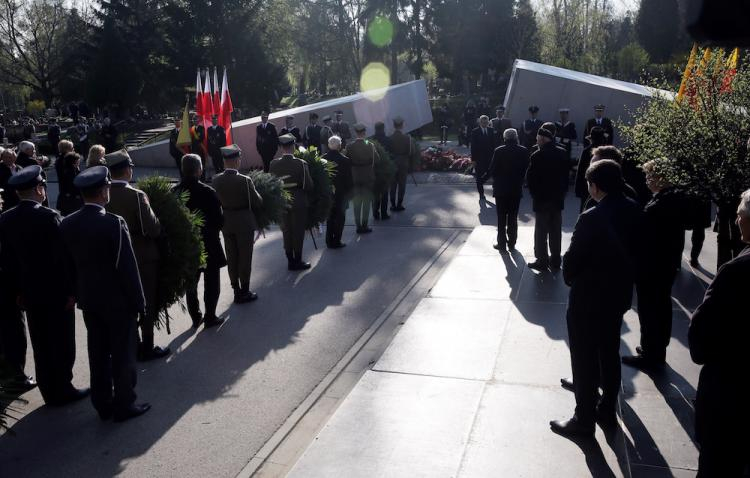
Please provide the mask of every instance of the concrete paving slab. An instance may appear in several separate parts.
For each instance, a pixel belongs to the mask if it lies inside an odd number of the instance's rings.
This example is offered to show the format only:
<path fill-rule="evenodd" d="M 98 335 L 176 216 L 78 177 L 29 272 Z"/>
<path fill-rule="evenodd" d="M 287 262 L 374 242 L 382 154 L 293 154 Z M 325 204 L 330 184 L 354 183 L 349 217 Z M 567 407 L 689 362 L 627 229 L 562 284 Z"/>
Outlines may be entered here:
<path fill-rule="evenodd" d="M 631 474 L 632 478 L 695 478 L 696 474 L 696 470 L 687 470 L 675 468 L 654 467 L 643 465 L 631 465 Z"/>
<path fill-rule="evenodd" d="M 429 298 L 423 300 L 403 327 L 373 369 L 379 371 L 405 373 L 482 380 L 487 380 L 491 378 L 503 333 L 511 307 L 509 301 L 473 301 Z"/>
<path fill-rule="evenodd" d="M 437 297 L 457 299 L 483 299 L 506 300 L 512 298 L 521 277 L 522 270 L 518 268 L 507 268 L 504 263 L 509 257 L 499 255 L 495 257 L 475 256 L 459 256 L 454 259 L 430 293 L 430 297 Z"/>
<path fill-rule="evenodd" d="M 566 304 L 568 300 L 569 288 L 564 282 L 562 271 L 558 270 L 553 271 L 547 270 L 539 272 L 526 267 L 520 282 L 518 294 L 514 298 L 515 302 L 519 303 L 528 302 L 543 302 L 561 304 Z"/>
<path fill-rule="evenodd" d="M 572 394 L 561 390 L 521 385 L 491 384 L 486 387 L 458 477 L 462 478 L 499 477 L 581 477 L 585 476 L 608 477 L 619 477 L 628 476 L 627 466 L 622 443 L 616 434 L 608 440 L 601 430 L 597 428 L 596 440 L 570 440 L 553 433 L 549 428 L 549 420 L 569 417 L 575 405 Z"/>
<path fill-rule="evenodd" d="M 570 356 L 567 344 L 567 326 L 565 320 L 565 305 L 542 303 L 518 303 L 511 312 L 508 326 L 500 349 L 494 374 L 495 379 L 501 382 L 535 385 L 558 388 L 561 378 L 571 377 Z"/>
<path fill-rule="evenodd" d="M 474 381 L 377 372 L 367 372 L 288 475 L 292 478 L 341 477 L 353 478 L 362 477 L 448 477 L 455 476 L 479 401 L 484 383 Z"/>

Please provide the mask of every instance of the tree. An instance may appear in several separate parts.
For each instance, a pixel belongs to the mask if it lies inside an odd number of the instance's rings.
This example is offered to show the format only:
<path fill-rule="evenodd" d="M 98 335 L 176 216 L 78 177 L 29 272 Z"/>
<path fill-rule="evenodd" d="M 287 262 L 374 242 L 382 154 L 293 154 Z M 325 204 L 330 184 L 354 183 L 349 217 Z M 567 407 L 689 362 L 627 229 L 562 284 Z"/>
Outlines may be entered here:
<path fill-rule="evenodd" d="M 644 68 L 648 65 L 649 61 L 648 53 L 637 43 L 631 43 L 623 48 L 618 52 L 616 57 L 617 61 L 617 68 L 618 78 L 627 81 L 633 82 L 638 80 Z"/>
<path fill-rule="evenodd" d="M 677 0 L 641 0 L 637 18 L 636 27 L 639 42 L 648 53 L 653 62 L 660 63 L 666 63 L 674 53 L 679 41 L 680 26 L 680 16 Z"/>

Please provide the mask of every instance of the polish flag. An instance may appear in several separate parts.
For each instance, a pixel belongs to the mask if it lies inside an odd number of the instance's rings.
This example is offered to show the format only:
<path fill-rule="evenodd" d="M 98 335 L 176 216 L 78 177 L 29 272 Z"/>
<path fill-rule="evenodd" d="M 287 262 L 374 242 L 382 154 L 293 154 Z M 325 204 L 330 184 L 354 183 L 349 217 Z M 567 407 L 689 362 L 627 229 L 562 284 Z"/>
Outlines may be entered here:
<path fill-rule="evenodd" d="M 202 96 L 201 77 L 200 70 L 197 71 L 196 86 L 195 114 L 202 117 L 204 114 L 203 108 L 204 104 Z M 191 125 L 184 125 L 189 128 Z"/>
<path fill-rule="evenodd" d="M 233 107 L 230 95 L 228 84 L 226 68 L 224 68 L 221 95 L 221 113 L 220 124 L 225 128 L 227 144 L 233 144 L 232 137 L 232 123 L 231 114 L 233 110 Z"/>
<path fill-rule="evenodd" d="M 213 111 L 216 116 L 222 117 L 221 112 L 221 97 L 220 86 L 218 80 L 217 72 L 217 68 L 215 66 L 213 74 Z"/>
<path fill-rule="evenodd" d="M 211 123 L 211 116 L 218 113 L 213 111 L 213 104 L 211 88 L 210 77 L 210 71 L 206 69 L 205 81 L 203 91 L 203 99 L 204 123 L 204 127 L 208 127 Z"/>

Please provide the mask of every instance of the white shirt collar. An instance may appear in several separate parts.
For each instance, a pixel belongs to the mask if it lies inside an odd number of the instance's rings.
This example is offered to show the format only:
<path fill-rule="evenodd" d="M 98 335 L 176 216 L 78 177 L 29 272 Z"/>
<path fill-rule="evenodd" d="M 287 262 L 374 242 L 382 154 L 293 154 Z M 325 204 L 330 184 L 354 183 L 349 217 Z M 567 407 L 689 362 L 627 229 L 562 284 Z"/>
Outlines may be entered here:
<path fill-rule="evenodd" d="M 42 202 L 31 199 L 21 199 L 20 202 L 29 202 L 36 205 L 37 204 L 42 204 L 40 203 Z"/>
<path fill-rule="evenodd" d="M 128 181 L 122 180 L 111 179 L 111 184 L 122 184 L 127 185 L 129 184 Z"/>
<path fill-rule="evenodd" d="M 238 173 L 238 170 L 236 169 L 229 168 L 225 168 L 225 171 L 230 172 Z"/>

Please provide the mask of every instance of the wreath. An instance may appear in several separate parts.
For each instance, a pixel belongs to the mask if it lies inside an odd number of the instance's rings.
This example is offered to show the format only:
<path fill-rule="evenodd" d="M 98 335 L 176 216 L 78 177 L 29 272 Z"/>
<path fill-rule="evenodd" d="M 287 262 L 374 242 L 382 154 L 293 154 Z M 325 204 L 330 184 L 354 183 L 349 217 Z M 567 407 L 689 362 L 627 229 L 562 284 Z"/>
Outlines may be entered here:
<path fill-rule="evenodd" d="M 252 180 L 257 191 L 262 199 L 262 206 L 257 210 L 253 211 L 255 215 L 258 226 L 261 230 L 266 230 L 273 224 L 278 224 L 280 223 L 291 200 L 291 196 L 289 192 L 284 189 L 282 180 L 274 175 L 260 170 L 250 171 L 249 176 Z"/>
<path fill-rule="evenodd" d="M 320 156 L 316 148 L 312 147 L 308 149 L 301 148 L 295 151 L 294 156 L 303 160 L 307 163 L 310 175 L 313 182 L 313 190 L 309 196 L 309 204 L 308 217 L 306 229 L 310 229 L 328 220 L 333 202 L 333 190 L 332 179 L 335 174 L 335 163 L 326 160 Z"/>
<path fill-rule="evenodd" d="M 170 333 L 168 308 L 179 301 L 184 310 L 181 299 L 190 288 L 194 287 L 199 269 L 205 266 L 206 257 L 200 229 L 204 222 L 201 212 L 191 212 L 186 205 L 189 193 L 185 191 L 178 195 L 174 193 L 169 178 L 158 176 L 152 176 L 139 181 L 137 187 L 147 194 L 152 208 L 160 221 L 162 232 L 158 240 L 160 256 L 157 281 L 156 309 L 160 311 L 158 326 L 164 325 Z"/>

